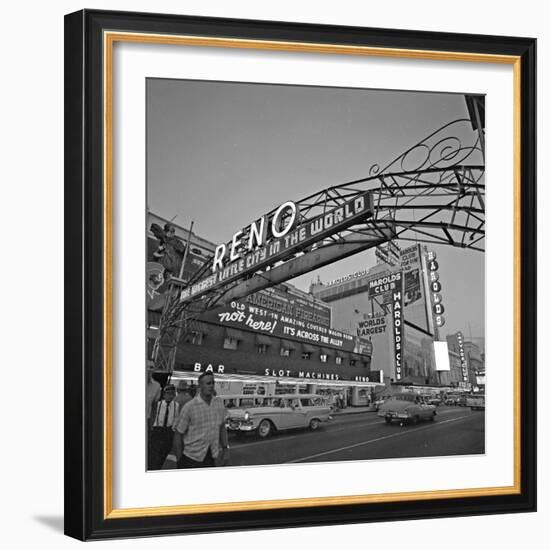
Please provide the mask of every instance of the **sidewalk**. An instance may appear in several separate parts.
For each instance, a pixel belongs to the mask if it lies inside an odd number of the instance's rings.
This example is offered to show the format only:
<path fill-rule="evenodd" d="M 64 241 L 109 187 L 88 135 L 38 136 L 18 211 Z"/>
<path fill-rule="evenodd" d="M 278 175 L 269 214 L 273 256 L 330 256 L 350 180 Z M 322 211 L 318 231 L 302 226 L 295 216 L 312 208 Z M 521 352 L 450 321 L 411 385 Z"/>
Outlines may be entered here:
<path fill-rule="evenodd" d="M 335 416 L 355 414 L 366 413 L 376 413 L 375 409 L 370 406 L 356 407 L 350 406 L 343 409 L 337 409 L 330 414 L 335 417 Z"/>

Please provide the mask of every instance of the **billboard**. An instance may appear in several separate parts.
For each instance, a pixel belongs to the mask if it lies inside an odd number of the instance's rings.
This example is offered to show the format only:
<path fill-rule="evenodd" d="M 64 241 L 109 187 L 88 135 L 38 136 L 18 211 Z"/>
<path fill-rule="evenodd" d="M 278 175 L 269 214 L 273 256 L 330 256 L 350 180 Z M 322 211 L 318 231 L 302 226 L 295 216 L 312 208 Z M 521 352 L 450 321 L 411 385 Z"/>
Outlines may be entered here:
<path fill-rule="evenodd" d="M 330 286 L 337 285 L 351 281 L 356 279 L 361 278 L 368 274 L 368 269 L 363 269 L 339 278 L 335 279 L 323 284 L 324 287 L 326 288 Z"/>
<path fill-rule="evenodd" d="M 448 347 L 448 343 L 445 341 L 433 341 L 434 348 L 435 360 L 436 371 L 450 371 L 450 363 Z"/>
<path fill-rule="evenodd" d="M 230 327 L 315 345 L 324 346 L 348 352 L 354 352 L 356 345 L 355 336 L 330 328 L 330 308 L 326 306 L 301 303 L 287 304 L 279 300 L 280 296 L 280 290 L 269 289 L 255 294 L 242 300 L 236 300 L 225 306 L 215 308 L 201 315 L 200 320 Z M 264 304 L 261 308 L 258 304 Z"/>
<path fill-rule="evenodd" d="M 401 289 L 402 281 L 402 274 L 400 271 L 391 273 L 369 280 L 368 285 L 369 298 L 373 298 L 381 295 L 390 293 L 397 289 Z"/>
<path fill-rule="evenodd" d="M 416 302 L 422 298 L 421 286 L 420 279 L 420 269 L 415 269 L 404 273 L 404 305 L 407 306 Z"/>
<path fill-rule="evenodd" d="M 288 285 L 282 285 L 278 287 L 272 287 L 250 295 L 243 299 L 249 305 L 269 310 L 276 313 L 285 314 L 295 318 L 319 324 L 327 327 L 331 327 L 331 308 L 326 304 L 314 299 L 311 295 L 307 295 Z"/>
<path fill-rule="evenodd" d="M 163 309 L 166 297 L 166 292 L 169 288 L 170 284 L 170 280 L 172 276 L 177 276 L 181 273 L 183 281 L 187 281 L 203 266 L 207 259 L 200 249 L 196 247 L 191 243 L 190 249 L 185 257 L 185 262 L 182 272 L 181 269 L 181 262 L 183 261 L 184 253 L 182 253 L 180 258 L 176 257 L 171 263 L 167 260 L 167 255 L 163 255 L 158 251 L 167 247 L 162 241 L 155 238 L 147 237 L 147 255 L 148 261 L 146 265 L 146 276 L 147 308 L 153 311 L 159 311 Z M 183 243 L 181 239 L 178 238 L 178 242 Z"/>
<path fill-rule="evenodd" d="M 375 248 L 375 255 L 377 259 L 377 264 L 387 264 L 394 267 L 400 265 L 400 257 L 401 253 L 400 249 L 398 245 L 392 241 L 389 241 L 380 245 Z"/>
<path fill-rule="evenodd" d="M 187 253 L 186 261 L 183 269 L 182 278 L 184 281 L 188 281 L 204 264 L 208 260 L 199 248 L 193 246 L 193 243 L 191 243 L 190 249 Z M 162 244 L 157 238 L 147 237 L 147 255 L 148 261 L 158 263 L 164 265 L 158 261 L 158 251 Z M 181 264 L 177 264 L 177 268 L 174 274 L 178 276 Z"/>
<path fill-rule="evenodd" d="M 377 303 L 384 305 L 387 312 L 391 306 L 391 294 L 401 283 L 401 279 L 398 283 L 396 273 L 402 273 L 402 282 L 404 318 L 409 322 L 425 331 L 429 331 L 427 295 L 424 289 L 422 271 L 421 250 L 420 245 L 416 244 L 400 251 L 400 271 L 390 270 L 370 279 L 368 283 L 368 293 L 371 300 L 376 299 Z"/>
<path fill-rule="evenodd" d="M 357 327 L 357 335 L 363 337 L 370 337 L 374 335 L 383 334 L 387 334 L 387 321 L 385 316 L 381 315 L 376 315 L 376 316 L 359 321 Z"/>

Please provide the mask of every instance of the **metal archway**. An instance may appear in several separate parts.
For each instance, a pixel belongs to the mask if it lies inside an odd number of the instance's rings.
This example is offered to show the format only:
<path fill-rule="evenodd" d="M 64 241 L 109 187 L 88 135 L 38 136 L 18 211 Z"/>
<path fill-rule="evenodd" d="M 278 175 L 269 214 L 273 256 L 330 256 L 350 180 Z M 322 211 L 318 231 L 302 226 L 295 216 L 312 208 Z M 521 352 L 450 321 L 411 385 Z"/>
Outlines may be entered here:
<path fill-rule="evenodd" d="M 364 216 L 354 219 L 352 224 L 334 231 L 316 242 L 297 247 L 258 270 L 201 292 L 187 301 L 180 300 L 178 289 L 170 295 L 162 315 L 154 352 L 155 367 L 162 371 L 172 371 L 177 345 L 183 335 L 195 329 L 197 315 L 207 310 L 293 278 L 343 258 L 395 239 L 452 246 L 483 251 L 485 234 L 485 197 L 483 135 L 472 130 L 470 119 L 459 119 L 445 125 L 407 150 L 383 168 L 377 165 L 372 166 L 367 177 L 327 188 L 296 202 L 299 210 L 297 229 L 367 192 L 373 206 Z M 189 287 L 204 279 L 213 269 L 213 256 L 199 269 L 185 286 Z M 275 209 L 267 214 L 267 219 L 274 215 Z"/>

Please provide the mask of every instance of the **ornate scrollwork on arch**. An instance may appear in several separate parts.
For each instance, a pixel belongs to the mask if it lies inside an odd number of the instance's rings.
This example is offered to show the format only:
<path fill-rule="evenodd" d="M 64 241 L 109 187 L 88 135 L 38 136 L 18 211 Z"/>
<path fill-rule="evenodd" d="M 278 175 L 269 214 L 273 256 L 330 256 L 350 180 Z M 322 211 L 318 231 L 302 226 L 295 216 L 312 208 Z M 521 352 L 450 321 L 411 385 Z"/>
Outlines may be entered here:
<path fill-rule="evenodd" d="M 441 127 L 409 148 L 376 173 L 385 174 L 405 172 L 411 172 L 434 169 L 446 169 L 465 163 L 478 165 L 483 164 L 483 152 L 480 145 L 479 135 L 473 130 L 469 119 L 457 119 Z"/>

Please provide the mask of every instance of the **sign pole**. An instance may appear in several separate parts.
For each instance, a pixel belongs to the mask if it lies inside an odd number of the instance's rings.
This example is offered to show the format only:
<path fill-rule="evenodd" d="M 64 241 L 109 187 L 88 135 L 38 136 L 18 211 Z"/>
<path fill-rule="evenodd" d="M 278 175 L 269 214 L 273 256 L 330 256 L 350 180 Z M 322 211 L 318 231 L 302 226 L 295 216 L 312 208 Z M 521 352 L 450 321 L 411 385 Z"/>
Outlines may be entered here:
<path fill-rule="evenodd" d="M 156 339 L 153 351 L 153 360 L 156 368 L 160 363 L 162 367 L 159 371 L 172 373 L 176 356 L 177 345 L 181 336 L 184 312 L 182 311 L 179 321 L 179 325 L 175 335 L 175 341 L 174 339 L 166 345 L 161 345 L 161 340 L 164 335 L 160 333 Z M 193 229 L 194 221 L 192 221 L 189 229 L 186 246 L 178 275 L 178 279 L 182 279 L 189 251 L 190 242 Z M 163 310 L 162 317 L 164 317 L 170 306 L 174 297 L 174 290 L 179 287 L 172 281 L 169 286 Z M 166 353 L 160 348 L 169 347 L 169 351 Z"/>
<path fill-rule="evenodd" d="M 182 311 L 180 316 L 174 344 L 170 352 L 168 367 L 169 367 L 169 372 L 172 373 L 174 369 L 175 362 L 177 353 L 177 347 L 182 335 L 183 330 L 184 319 L 185 313 L 185 309 Z M 192 219 L 189 231 L 187 240 L 186 247 L 180 268 L 179 279 L 182 279 L 185 265 L 188 255 L 190 244 L 192 232 L 193 230 L 194 222 Z M 184 323 L 187 325 L 187 318 Z"/>

